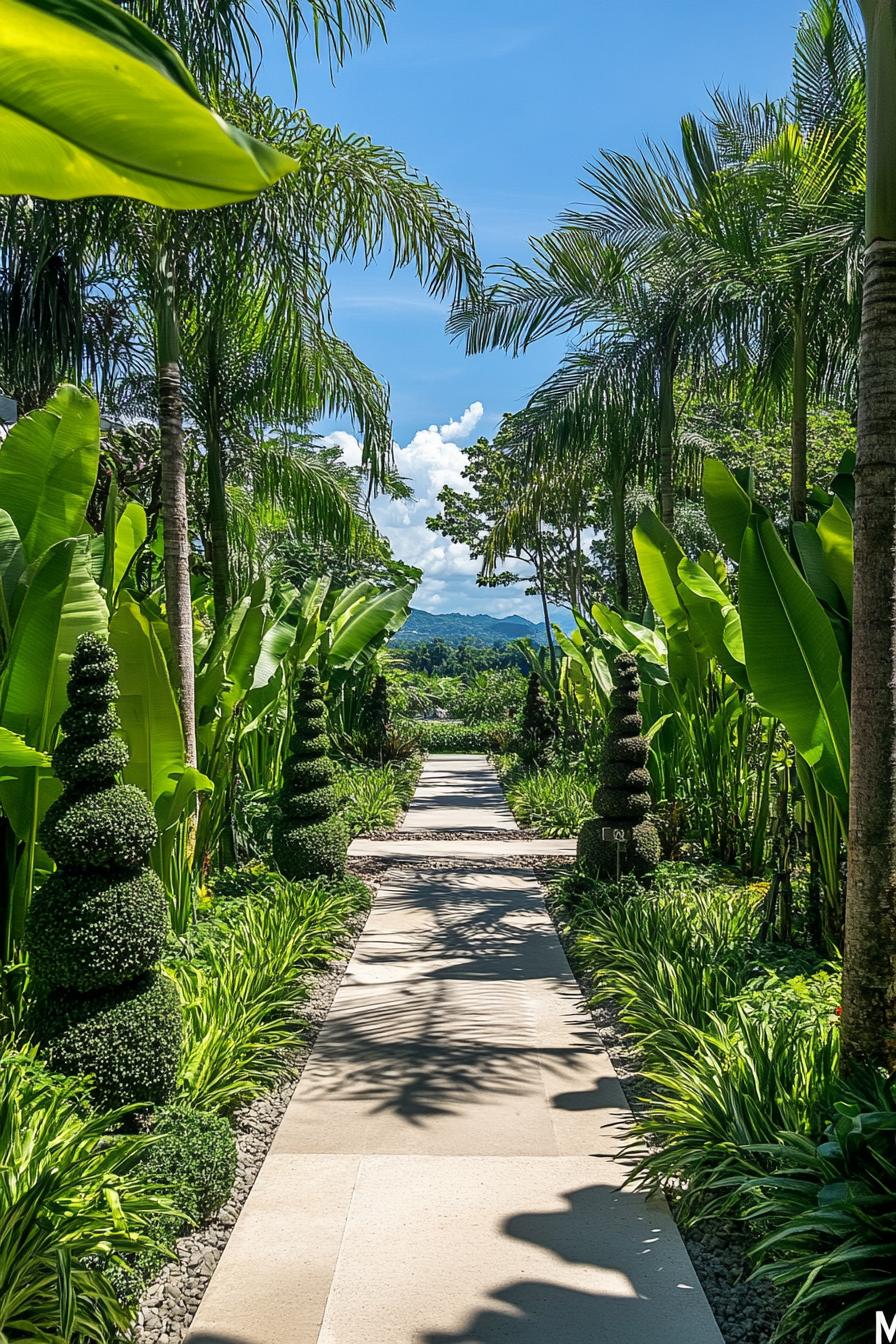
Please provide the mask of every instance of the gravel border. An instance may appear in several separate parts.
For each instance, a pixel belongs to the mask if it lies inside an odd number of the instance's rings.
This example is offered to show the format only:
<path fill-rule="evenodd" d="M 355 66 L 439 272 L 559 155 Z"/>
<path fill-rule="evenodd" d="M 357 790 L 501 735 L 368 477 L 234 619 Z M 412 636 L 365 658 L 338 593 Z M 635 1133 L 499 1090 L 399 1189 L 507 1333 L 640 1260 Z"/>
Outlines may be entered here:
<path fill-rule="evenodd" d="M 300 1045 L 290 1054 L 281 1082 L 274 1090 L 236 1110 L 233 1120 L 238 1153 L 237 1174 L 229 1199 L 213 1219 L 177 1241 L 177 1259 L 168 1262 L 142 1296 L 131 1338 L 134 1344 L 180 1344 L 195 1315 L 240 1212 L 247 1199 L 337 991 L 357 941 L 367 921 L 370 909 L 362 911 L 350 922 L 337 959 L 314 976 L 309 986 L 310 993 L 301 1010 L 303 1020 L 308 1024 Z M 373 897 L 376 886 L 368 881 Z"/>

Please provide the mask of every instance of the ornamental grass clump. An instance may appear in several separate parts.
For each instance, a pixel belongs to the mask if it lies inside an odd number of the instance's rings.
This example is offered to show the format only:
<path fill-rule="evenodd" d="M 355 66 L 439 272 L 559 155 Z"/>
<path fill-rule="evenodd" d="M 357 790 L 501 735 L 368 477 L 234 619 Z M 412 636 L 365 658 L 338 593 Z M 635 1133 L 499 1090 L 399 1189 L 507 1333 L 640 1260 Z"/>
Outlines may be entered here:
<path fill-rule="evenodd" d="M 173 1094 L 183 1027 L 175 987 L 157 968 L 169 926 L 165 888 L 148 866 L 148 857 L 159 833 L 151 806 L 140 789 L 116 782 L 129 757 L 114 706 L 118 694 L 115 654 L 103 639 L 88 633 L 79 639 L 71 664 L 68 690 L 69 706 L 61 718 L 63 737 L 53 753 L 53 768 L 64 790 L 48 810 L 40 832 L 41 843 L 58 867 L 33 896 L 25 930 L 35 994 L 30 1023 L 54 1070 L 66 1074 L 91 1076 L 94 1101 L 100 1109 L 163 1103 Z"/>
<path fill-rule="evenodd" d="M 615 687 L 611 695 L 609 729 L 600 770 L 600 782 L 594 798 L 595 819 L 585 822 L 580 832 L 577 855 L 581 867 L 595 877 L 614 878 L 618 872 L 645 876 L 655 868 L 661 857 L 659 835 L 654 825 L 647 819 L 651 809 L 650 778 L 646 765 L 649 754 L 649 744 L 642 734 L 642 722 L 639 710 L 640 682 L 636 658 L 623 652 L 615 660 Z M 624 836 L 620 847 L 613 839 L 603 839 L 604 828 L 611 828 Z"/>
<path fill-rule="evenodd" d="M 325 710 L 317 670 L 308 666 L 303 673 L 297 689 L 290 757 L 284 768 L 284 779 L 273 829 L 273 854 L 280 871 L 291 880 L 341 876 L 345 870 L 349 836 L 347 824 L 339 812 L 339 796 L 333 786 L 334 766 L 327 753 L 328 742 L 325 730 Z"/>

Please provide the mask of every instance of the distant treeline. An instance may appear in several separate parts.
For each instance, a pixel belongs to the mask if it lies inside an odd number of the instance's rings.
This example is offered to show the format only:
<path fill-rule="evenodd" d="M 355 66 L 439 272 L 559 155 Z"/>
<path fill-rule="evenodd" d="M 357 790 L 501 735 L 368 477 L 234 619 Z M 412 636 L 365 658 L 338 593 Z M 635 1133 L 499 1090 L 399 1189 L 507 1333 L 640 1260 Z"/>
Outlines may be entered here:
<path fill-rule="evenodd" d="M 480 671 L 514 669 L 524 673 L 528 671 L 527 661 L 519 649 L 510 645 L 490 645 L 474 639 L 465 639 L 456 645 L 440 638 L 429 641 L 393 647 L 393 652 L 408 670 L 444 676 L 468 676 Z"/>

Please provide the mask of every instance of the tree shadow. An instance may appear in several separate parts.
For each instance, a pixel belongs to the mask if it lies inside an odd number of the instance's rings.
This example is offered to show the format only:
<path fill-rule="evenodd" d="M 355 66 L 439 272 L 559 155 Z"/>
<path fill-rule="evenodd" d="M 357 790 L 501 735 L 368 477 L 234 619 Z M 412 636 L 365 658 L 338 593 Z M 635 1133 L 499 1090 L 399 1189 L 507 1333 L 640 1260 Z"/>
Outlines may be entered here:
<path fill-rule="evenodd" d="M 543 1278 L 510 1282 L 488 1292 L 491 1304 L 475 1312 L 459 1331 L 433 1330 L 419 1335 L 419 1344 L 601 1344 L 723 1344 L 692 1265 L 666 1205 L 611 1186 L 594 1185 L 566 1193 L 567 1210 L 511 1215 L 502 1225 L 503 1234 L 544 1248 L 561 1264 L 591 1266 L 595 1272 L 593 1290 Z M 561 1268 L 557 1279 L 569 1277 Z"/>

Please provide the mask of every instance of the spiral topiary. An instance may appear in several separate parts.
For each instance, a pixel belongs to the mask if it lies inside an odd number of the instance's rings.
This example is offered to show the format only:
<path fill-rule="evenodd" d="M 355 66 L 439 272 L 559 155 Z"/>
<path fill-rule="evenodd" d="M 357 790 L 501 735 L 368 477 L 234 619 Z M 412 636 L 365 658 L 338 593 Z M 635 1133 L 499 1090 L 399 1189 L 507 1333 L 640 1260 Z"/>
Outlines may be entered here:
<path fill-rule="evenodd" d="M 91 1075 L 95 1104 L 109 1110 L 126 1104 L 163 1104 L 173 1092 L 182 1035 L 182 1021 L 175 987 L 156 969 L 168 930 L 167 900 L 163 886 L 146 862 L 158 833 L 151 806 L 140 789 L 116 782 L 129 757 L 125 743 L 118 736 L 116 658 L 107 642 L 89 633 L 79 639 L 70 667 L 67 707 L 60 724 L 64 735 L 53 753 L 53 769 L 64 785 L 62 795 L 47 809 L 39 840 L 58 868 L 33 895 L 25 929 L 35 996 L 30 1015 L 33 1032 L 43 1044 L 52 1067 L 62 1073 Z"/>
<path fill-rule="evenodd" d="M 317 669 L 306 667 L 299 682 L 294 707 L 294 724 L 289 758 L 284 768 L 284 779 L 273 827 L 273 854 L 280 871 L 291 880 L 328 876 L 342 876 L 345 871 L 349 836 L 347 824 L 338 814 L 339 798 L 332 785 L 334 767 L 327 755 L 328 745 L 325 728 L 325 710 Z"/>
<path fill-rule="evenodd" d="M 600 770 L 600 782 L 593 799 L 597 816 L 584 824 L 579 837 L 577 855 L 580 866 L 591 875 L 602 878 L 615 878 L 618 864 L 620 872 L 644 876 L 653 870 L 661 857 L 659 834 L 647 817 L 651 809 L 650 776 L 646 768 L 650 745 L 642 735 L 642 722 L 639 710 L 640 682 L 636 658 L 623 652 L 615 660 L 615 687 L 611 694 L 609 729 Z M 626 831 L 626 840 L 619 854 L 615 840 L 603 840 L 602 832 L 605 827 Z"/>

